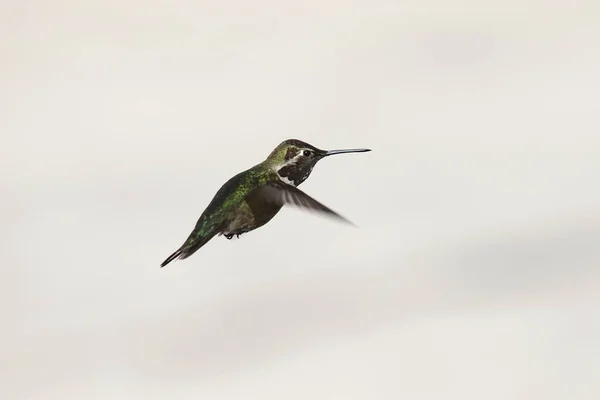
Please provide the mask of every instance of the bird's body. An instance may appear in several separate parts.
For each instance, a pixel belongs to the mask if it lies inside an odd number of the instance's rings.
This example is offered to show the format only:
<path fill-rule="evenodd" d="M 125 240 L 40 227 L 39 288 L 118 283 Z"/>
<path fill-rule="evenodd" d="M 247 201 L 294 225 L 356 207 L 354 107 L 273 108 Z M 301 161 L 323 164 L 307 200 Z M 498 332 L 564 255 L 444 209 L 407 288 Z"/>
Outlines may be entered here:
<path fill-rule="evenodd" d="M 291 139 L 283 142 L 273 150 L 267 159 L 251 168 L 236 175 L 227 181 L 217 192 L 198 220 L 193 230 L 182 246 L 164 261 L 160 266 L 163 267 L 175 259 L 186 259 L 215 236 L 222 235 L 229 239 L 265 225 L 280 211 L 284 204 L 290 204 L 320 212 L 345 220 L 340 215 L 312 198 L 297 188 L 310 174 L 316 162 L 328 155 L 350 152 L 358 152 L 371 151 L 367 149 L 324 151 L 296 139 Z"/>

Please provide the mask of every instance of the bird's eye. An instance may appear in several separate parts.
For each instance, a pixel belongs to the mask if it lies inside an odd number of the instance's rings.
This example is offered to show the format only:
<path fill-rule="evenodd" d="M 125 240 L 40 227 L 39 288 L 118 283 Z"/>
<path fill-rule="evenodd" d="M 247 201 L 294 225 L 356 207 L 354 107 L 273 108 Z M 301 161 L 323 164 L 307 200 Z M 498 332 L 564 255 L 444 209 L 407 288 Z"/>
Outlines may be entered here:
<path fill-rule="evenodd" d="M 312 152 L 309 150 L 304 150 L 303 154 L 306 158 L 307 157 L 311 156 Z"/>

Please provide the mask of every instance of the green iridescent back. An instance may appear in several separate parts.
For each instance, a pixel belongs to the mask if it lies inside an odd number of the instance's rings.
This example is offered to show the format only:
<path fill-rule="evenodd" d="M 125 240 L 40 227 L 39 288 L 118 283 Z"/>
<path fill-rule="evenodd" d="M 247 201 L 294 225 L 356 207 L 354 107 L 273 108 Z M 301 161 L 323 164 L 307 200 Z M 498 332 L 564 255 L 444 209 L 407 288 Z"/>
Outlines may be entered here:
<path fill-rule="evenodd" d="M 237 207 L 241 206 L 248 194 L 254 189 L 267 183 L 278 179 L 276 173 L 267 166 L 261 163 L 251 168 L 236 175 L 226 182 L 217 192 L 214 197 L 198 220 L 195 227 L 186 242 L 186 244 L 196 239 L 197 237 L 210 235 L 213 230 L 218 228 Z"/>

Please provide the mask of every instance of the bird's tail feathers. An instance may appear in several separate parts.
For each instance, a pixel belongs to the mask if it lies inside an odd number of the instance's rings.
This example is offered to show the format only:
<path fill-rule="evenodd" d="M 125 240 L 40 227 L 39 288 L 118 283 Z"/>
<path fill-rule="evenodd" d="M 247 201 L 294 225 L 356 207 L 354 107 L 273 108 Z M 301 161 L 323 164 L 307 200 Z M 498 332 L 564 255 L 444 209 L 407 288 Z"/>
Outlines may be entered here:
<path fill-rule="evenodd" d="M 207 236 L 201 237 L 196 237 L 192 239 L 188 239 L 181 247 L 172 254 L 164 261 L 160 265 L 161 268 L 165 266 L 171 262 L 176 259 L 182 260 L 187 258 L 194 253 L 211 239 L 212 239 L 217 232 L 216 231 Z"/>
<path fill-rule="evenodd" d="M 161 268 L 165 266 L 175 259 L 180 258 L 181 255 L 183 251 L 183 247 L 181 248 L 180 248 L 170 255 L 167 259 L 163 261 L 160 265 Z"/>

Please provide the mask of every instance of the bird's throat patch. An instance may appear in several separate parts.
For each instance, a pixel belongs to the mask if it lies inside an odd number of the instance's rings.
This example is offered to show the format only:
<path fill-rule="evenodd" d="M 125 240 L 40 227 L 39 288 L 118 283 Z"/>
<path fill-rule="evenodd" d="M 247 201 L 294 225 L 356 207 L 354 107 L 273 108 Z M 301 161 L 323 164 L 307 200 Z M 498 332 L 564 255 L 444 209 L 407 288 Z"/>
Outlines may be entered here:
<path fill-rule="evenodd" d="M 282 181 L 293 186 L 297 186 L 307 179 L 311 172 L 312 168 L 302 168 L 296 165 L 292 164 L 291 165 L 287 165 L 279 169 L 277 173 Z"/>

